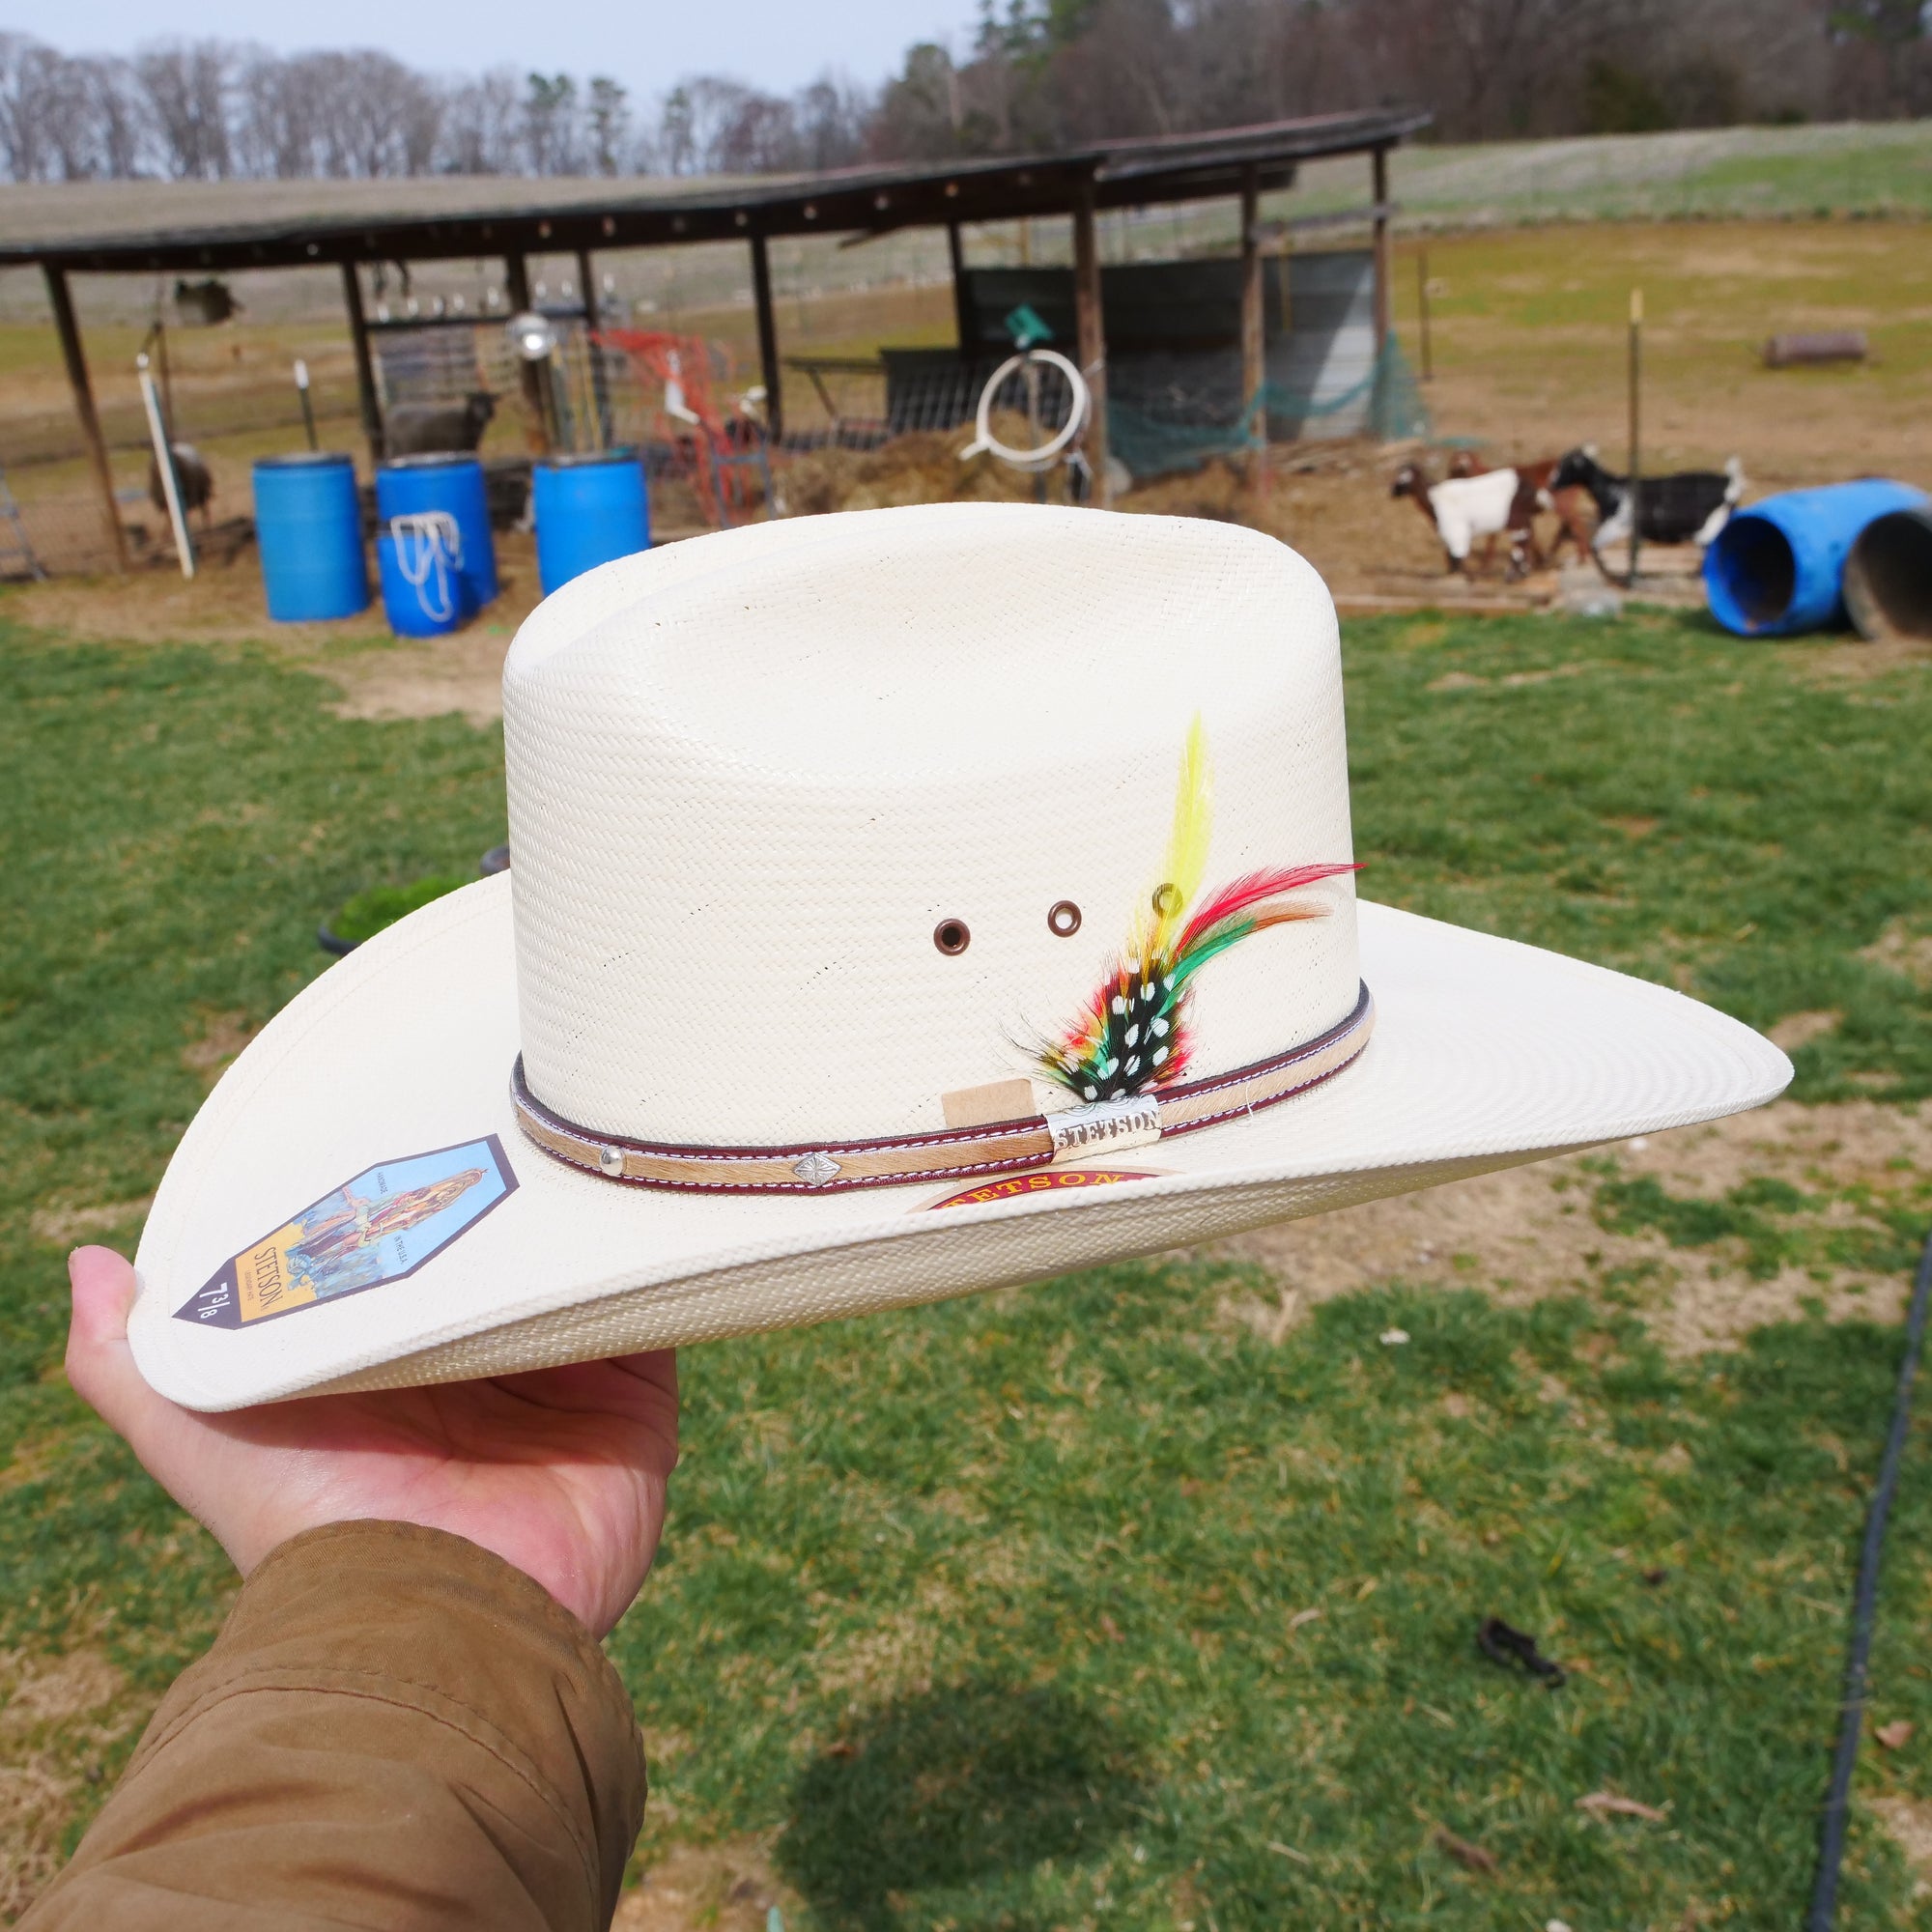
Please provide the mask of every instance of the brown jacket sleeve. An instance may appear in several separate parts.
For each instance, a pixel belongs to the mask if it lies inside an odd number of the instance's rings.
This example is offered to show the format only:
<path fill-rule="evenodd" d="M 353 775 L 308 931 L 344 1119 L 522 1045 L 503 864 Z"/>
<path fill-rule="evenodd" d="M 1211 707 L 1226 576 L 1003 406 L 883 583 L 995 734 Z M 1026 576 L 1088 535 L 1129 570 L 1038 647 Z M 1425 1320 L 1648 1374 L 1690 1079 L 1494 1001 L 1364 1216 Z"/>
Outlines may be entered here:
<path fill-rule="evenodd" d="M 534 1580 L 458 1536 L 397 1523 L 358 1522 L 322 1528 L 283 1544 L 250 1577 L 213 1648 L 170 1688 L 120 1782 L 66 1869 L 19 1923 L 18 1932 L 303 1932 L 328 1927 L 409 1928 L 412 1932 L 600 1932 L 611 1921 L 646 1791 L 639 1737 L 624 1687 L 592 1636 Z"/>

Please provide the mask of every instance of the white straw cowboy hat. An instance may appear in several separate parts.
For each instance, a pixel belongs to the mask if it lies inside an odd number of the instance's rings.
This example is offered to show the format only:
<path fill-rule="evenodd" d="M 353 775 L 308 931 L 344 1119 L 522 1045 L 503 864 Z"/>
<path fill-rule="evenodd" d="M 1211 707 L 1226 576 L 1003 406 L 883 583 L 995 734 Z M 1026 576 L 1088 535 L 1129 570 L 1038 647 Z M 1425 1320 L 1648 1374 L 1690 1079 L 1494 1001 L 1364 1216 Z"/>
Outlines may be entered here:
<path fill-rule="evenodd" d="M 552 596 L 522 628 L 504 673 L 512 870 L 417 911 L 327 971 L 262 1031 L 221 1081 L 182 1141 L 143 1234 L 132 1347 L 153 1385 L 193 1407 L 481 1376 L 919 1302 L 1172 1246 L 1763 1103 L 1789 1080 L 1785 1056 L 1743 1026 L 1668 989 L 1355 897 L 1336 618 L 1314 569 L 1266 536 L 1213 523 L 1007 505 L 949 505 L 785 522 L 710 536 L 605 566 Z"/>

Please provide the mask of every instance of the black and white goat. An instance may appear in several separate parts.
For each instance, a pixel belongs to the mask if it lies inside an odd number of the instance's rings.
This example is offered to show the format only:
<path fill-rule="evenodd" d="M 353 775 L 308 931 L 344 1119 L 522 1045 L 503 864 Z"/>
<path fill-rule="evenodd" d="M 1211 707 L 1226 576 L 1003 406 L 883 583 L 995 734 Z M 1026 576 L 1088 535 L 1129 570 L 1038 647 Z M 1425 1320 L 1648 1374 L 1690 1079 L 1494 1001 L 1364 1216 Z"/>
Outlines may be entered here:
<path fill-rule="evenodd" d="M 1731 456 L 1722 471 L 1686 471 L 1639 478 L 1634 505 L 1628 477 L 1610 473 L 1597 462 L 1593 447 L 1586 446 L 1569 451 L 1560 461 L 1548 484 L 1552 493 L 1572 486 L 1585 489 L 1596 503 L 1599 519 L 1591 549 L 1601 570 L 1603 547 L 1629 539 L 1634 522 L 1639 541 L 1667 545 L 1692 542 L 1707 547 L 1724 526 L 1743 495 L 1747 483 L 1739 458 Z"/>

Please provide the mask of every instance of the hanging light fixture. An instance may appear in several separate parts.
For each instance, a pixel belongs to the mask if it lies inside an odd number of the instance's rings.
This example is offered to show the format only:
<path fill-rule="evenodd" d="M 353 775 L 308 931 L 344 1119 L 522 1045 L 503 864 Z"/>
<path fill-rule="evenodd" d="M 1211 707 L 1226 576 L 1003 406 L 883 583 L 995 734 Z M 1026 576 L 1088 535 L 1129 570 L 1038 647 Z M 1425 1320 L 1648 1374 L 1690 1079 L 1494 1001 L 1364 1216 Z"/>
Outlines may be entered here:
<path fill-rule="evenodd" d="M 506 326 L 506 340 L 512 353 L 527 362 L 541 362 L 549 359 L 556 346 L 556 333 L 549 319 L 533 310 L 514 316 Z"/>

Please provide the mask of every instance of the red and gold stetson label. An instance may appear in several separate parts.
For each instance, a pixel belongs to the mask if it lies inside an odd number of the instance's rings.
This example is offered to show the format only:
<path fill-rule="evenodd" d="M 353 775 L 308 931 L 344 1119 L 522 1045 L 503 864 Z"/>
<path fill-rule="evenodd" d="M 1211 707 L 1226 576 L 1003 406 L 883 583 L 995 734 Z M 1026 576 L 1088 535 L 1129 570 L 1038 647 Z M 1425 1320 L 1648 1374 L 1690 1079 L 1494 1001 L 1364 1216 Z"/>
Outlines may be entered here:
<path fill-rule="evenodd" d="M 233 1330 L 411 1276 L 469 1231 L 519 1185 L 497 1137 L 490 1137 L 382 1163 L 355 1176 L 226 1262 L 176 1314 L 178 1320 Z"/>
<path fill-rule="evenodd" d="M 1000 1177 L 927 1204 L 926 1210 L 985 1205 L 1074 1189 L 1091 1189 L 1125 1181 L 1158 1178 L 1163 1170 L 1055 1167 L 1025 1174 Z"/>

